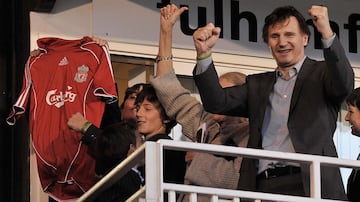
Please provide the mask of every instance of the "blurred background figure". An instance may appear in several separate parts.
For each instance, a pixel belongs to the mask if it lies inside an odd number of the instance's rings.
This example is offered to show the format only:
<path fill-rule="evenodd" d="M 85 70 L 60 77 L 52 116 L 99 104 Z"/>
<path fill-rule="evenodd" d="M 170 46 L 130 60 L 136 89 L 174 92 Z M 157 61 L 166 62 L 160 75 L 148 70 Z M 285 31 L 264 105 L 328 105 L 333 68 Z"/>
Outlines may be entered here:
<path fill-rule="evenodd" d="M 347 97 L 346 101 L 348 109 L 348 111 L 346 115 L 345 120 L 349 122 L 351 126 L 353 136 L 354 135 L 360 137 L 360 88 L 357 88 Z M 347 192 L 348 200 L 355 202 L 356 201 L 360 201 L 360 173 L 359 168 L 354 168 L 356 169 L 353 169 L 348 179 L 347 186 Z M 360 160 L 360 154 L 357 159 L 358 160 Z"/>

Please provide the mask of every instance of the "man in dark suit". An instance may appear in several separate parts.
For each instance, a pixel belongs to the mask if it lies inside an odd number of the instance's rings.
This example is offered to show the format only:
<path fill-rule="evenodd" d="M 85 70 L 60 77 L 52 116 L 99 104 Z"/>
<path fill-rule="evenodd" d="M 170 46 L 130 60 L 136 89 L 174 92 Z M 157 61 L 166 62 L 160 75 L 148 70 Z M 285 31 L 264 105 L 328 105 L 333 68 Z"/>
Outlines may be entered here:
<path fill-rule="evenodd" d="M 194 77 L 206 110 L 212 113 L 248 117 L 250 124 L 250 136 L 248 147 L 253 148 L 286 152 L 293 152 L 338 157 L 333 140 L 333 135 L 336 128 L 336 122 L 341 103 L 354 88 L 354 74 L 351 66 L 339 41 L 330 26 L 327 8 L 322 6 L 312 6 L 308 11 L 315 26 L 322 36 L 323 41 L 325 61 L 316 61 L 305 56 L 304 50 L 308 43 L 310 32 L 303 16 L 293 6 L 284 6 L 276 9 L 266 17 L 263 29 L 263 37 L 277 63 L 277 68 L 272 72 L 249 75 L 245 85 L 222 89 L 218 83 L 218 77 L 211 56 L 211 51 L 220 35 L 220 29 L 210 23 L 204 27 L 198 29 L 193 35 L 194 42 L 197 53 L 197 64 L 194 70 Z M 309 166 L 292 162 L 269 161 L 264 159 L 256 160 L 247 158 L 243 160 L 240 172 L 239 189 L 254 190 L 265 192 L 305 196 L 310 196 Z M 321 177 L 322 197 L 333 199 L 346 199 L 346 196 L 339 169 L 321 166 Z"/>
<path fill-rule="evenodd" d="M 346 99 L 346 101 L 348 108 L 348 112 L 346 115 L 345 120 L 349 122 L 351 126 L 353 136 L 354 135 L 360 137 L 360 88 L 356 88 Z M 360 201 L 360 172 L 359 168 L 354 168 L 356 169 L 353 169 L 348 179 L 347 186 L 347 195 L 349 200 L 352 201 Z M 357 159 L 358 160 L 360 160 L 360 153 Z"/>

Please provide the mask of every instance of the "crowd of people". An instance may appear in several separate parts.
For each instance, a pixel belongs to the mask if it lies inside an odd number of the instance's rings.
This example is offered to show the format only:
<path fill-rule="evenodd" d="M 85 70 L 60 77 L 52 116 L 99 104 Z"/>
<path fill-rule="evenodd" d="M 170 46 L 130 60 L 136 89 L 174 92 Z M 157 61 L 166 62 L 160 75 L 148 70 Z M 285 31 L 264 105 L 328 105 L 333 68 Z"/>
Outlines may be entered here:
<path fill-rule="evenodd" d="M 277 7 L 265 19 L 262 35 L 264 41 L 268 46 L 277 65 L 274 71 L 248 75 L 237 72 L 231 72 L 218 76 L 212 57 L 212 51 L 222 31 L 211 23 L 194 31 L 193 39 L 197 55 L 196 64 L 193 72 L 195 82 L 199 90 L 202 103 L 192 96 L 180 83 L 173 68 L 172 53 L 172 37 L 173 27 L 182 13 L 188 9 L 170 4 L 160 9 L 160 32 L 156 76 L 149 84 L 137 84 L 127 89 L 124 100 L 118 109 L 117 103 L 106 106 L 101 129 L 95 127 L 79 113 L 74 114 L 68 121 L 69 127 L 83 134 L 83 141 L 91 147 L 97 159 L 96 174 L 100 179 L 136 149 L 144 141 L 156 141 L 160 139 L 171 139 L 169 133 L 178 122 L 182 127 L 182 134 L 194 142 L 288 152 L 338 157 L 333 139 L 339 111 L 344 100 L 348 105 L 348 113 L 345 118 L 352 126 L 352 133 L 360 137 L 360 88 L 354 89 L 354 72 L 338 38 L 331 28 L 327 8 L 323 6 L 313 6 L 307 11 L 317 30 L 322 35 L 324 61 L 317 61 L 305 55 L 305 48 L 309 43 L 310 31 L 303 15 L 292 6 Z M 205 153 L 170 151 L 164 153 L 164 182 L 253 191 L 301 196 L 310 196 L 310 172 L 309 165 L 282 161 L 221 156 Z M 348 180 L 347 192 L 345 192 L 339 168 L 321 166 L 321 197 L 327 199 L 359 201 L 360 174 L 354 169 Z M 108 190 L 99 201 L 122 201 L 144 184 L 144 165 L 139 165 Z M 198 195 L 198 201 L 209 201 L 208 196 Z M 187 201 L 187 195 L 177 195 L 178 201 Z"/>

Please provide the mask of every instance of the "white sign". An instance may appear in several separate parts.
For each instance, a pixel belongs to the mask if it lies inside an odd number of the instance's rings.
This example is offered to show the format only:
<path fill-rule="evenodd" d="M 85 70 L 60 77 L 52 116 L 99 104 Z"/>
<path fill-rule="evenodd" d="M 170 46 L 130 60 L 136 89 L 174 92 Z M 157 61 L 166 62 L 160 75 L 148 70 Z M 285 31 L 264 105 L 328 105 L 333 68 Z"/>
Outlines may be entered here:
<path fill-rule="evenodd" d="M 354 67 L 360 67 L 360 58 L 359 56 L 360 48 L 358 40 L 360 27 L 357 21 L 360 21 L 360 2 L 355 0 L 340 1 L 336 0 L 320 1 L 307 1 L 285 0 L 268 1 L 260 0 L 199 0 L 195 1 L 185 0 L 170 1 L 150 0 L 93 0 L 93 25 L 94 35 L 116 41 L 143 44 L 157 45 L 159 32 L 159 9 L 164 5 L 169 2 L 173 3 L 179 6 L 185 5 L 189 7 L 188 11 L 182 15 L 180 22 L 176 23 L 173 37 L 174 47 L 190 49 L 194 49 L 191 35 L 194 30 L 204 24 L 211 22 L 222 28 L 222 37 L 217 43 L 215 47 L 216 51 L 225 53 L 263 57 L 270 58 L 271 56 L 267 47 L 262 40 L 262 28 L 265 17 L 277 7 L 287 5 L 291 5 L 298 9 L 310 23 L 311 20 L 306 11 L 314 4 L 320 4 L 328 7 L 329 14 L 334 31 L 337 33 L 351 62 Z M 323 58 L 320 47 L 316 47 L 314 29 L 311 28 L 312 34 L 310 38 L 310 42 L 305 53 L 313 58 Z"/>

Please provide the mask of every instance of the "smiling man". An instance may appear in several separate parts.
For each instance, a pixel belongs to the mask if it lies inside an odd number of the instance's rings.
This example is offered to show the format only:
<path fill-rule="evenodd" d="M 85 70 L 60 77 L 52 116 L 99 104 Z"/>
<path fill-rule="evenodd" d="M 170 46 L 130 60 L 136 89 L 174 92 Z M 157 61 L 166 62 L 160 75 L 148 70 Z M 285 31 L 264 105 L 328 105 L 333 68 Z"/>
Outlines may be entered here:
<path fill-rule="evenodd" d="M 306 56 L 304 50 L 308 43 L 310 32 L 307 24 L 301 13 L 291 6 L 284 6 L 275 9 L 271 14 L 266 17 L 262 35 L 277 64 L 275 71 L 249 75 L 245 85 L 228 88 L 221 88 L 211 55 L 211 51 L 219 37 L 221 30 L 210 23 L 194 32 L 193 38 L 197 54 L 197 64 L 194 70 L 194 78 L 202 99 L 205 109 L 211 113 L 245 117 L 249 118 L 250 129 L 249 148 L 253 148 L 285 152 L 292 152 L 336 157 L 337 153 L 333 140 L 333 135 L 336 128 L 336 121 L 341 104 L 354 88 L 354 73 L 341 44 L 330 26 L 327 8 L 322 6 L 313 6 L 307 11 L 322 38 L 325 61 L 316 61 Z M 254 190 L 265 192 L 304 196 L 310 196 L 310 177 L 308 165 L 299 164 L 292 162 L 280 162 L 276 160 L 258 160 L 244 158 L 240 171 L 239 189 Z M 345 193 L 339 169 L 322 166 L 321 171 L 322 198 L 346 200 Z"/>

